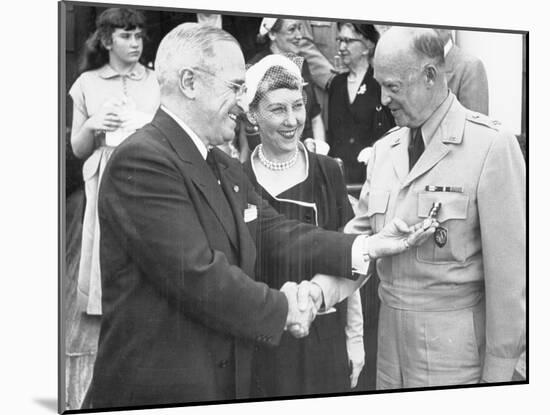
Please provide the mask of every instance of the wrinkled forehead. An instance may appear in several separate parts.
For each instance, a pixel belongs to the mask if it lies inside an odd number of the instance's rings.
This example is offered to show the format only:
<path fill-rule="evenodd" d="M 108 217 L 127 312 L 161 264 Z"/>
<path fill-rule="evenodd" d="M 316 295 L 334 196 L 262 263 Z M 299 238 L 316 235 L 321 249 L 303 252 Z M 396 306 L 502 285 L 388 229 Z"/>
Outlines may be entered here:
<path fill-rule="evenodd" d="M 229 72 L 234 76 L 240 76 L 244 81 L 245 71 L 245 66 L 244 57 L 238 44 L 231 41 L 220 41 L 213 44 L 212 47 L 211 53 L 206 52 L 203 56 L 204 62 L 211 70 L 216 71 L 218 75 L 225 72 Z"/>
<path fill-rule="evenodd" d="M 386 45 L 382 45 L 382 47 L 377 47 L 373 60 L 374 77 L 380 81 L 380 78 L 395 78 L 399 80 L 405 80 L 413 72 L 418 68 L 420 64 L 417 57 L 410 48 L 404 47 L 392 50 L 384 47 Z"/>

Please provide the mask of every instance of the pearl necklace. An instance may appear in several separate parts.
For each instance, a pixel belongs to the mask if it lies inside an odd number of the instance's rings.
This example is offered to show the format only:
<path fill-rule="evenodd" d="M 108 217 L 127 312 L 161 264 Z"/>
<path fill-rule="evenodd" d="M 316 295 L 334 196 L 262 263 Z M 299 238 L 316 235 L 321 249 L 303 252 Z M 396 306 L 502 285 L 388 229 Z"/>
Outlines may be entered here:
<path fill-rule="evenodd" d="M 296 147 L 296 150 L 293 156 L 290 160 L 284 162 L 272 161 L 267 159 L 263 151 L 262 143 L 258 147 L 258 154 L 260 162 L 267 168 L 274 171 L 282 171 L 288 169 L 294 165 L 297 161 L 298 157 L 298 147 Z"/>

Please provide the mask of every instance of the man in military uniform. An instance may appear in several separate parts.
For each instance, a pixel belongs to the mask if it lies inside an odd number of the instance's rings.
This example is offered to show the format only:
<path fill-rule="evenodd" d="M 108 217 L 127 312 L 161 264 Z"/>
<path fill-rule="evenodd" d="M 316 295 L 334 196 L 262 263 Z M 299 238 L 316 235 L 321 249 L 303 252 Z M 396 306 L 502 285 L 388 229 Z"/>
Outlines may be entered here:
<path fill-rule="evenodd" d="M 347 225 L 346 232 L 377 232 L 394 217 L 401 217 L 409 224 L 430 216 L 438 219 L 439 227 L 428 242 L 398 255 L 377 260 L 377 268 L 380 279 L 379 293 L 381 301 L 378 342 L 377 389 L 385 389 L 473 383 L 510 381 L 518 358 L 524 349 L 525 335 L 526 228 L 525 165 L 517 142 L 512 134 L 503 131 L 500 124 L 463 107 L 449 90 L 445 76 L 444 46 L 433 29 L 394 27 L 385 33 L 378 44 L 374 59 L 374 74 L 382 89 L 382 103 L 390 108 L 398 126 L 375 144 L 360 198 L 358 216 Z"/>

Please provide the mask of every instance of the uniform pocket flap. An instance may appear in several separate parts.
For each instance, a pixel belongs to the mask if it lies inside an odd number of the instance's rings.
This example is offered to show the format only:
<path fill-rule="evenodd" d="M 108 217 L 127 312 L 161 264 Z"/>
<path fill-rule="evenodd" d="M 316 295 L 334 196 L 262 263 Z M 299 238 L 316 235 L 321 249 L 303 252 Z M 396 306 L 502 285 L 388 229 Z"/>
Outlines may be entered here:
<path fill-rule="evenodd" d="M 386 212 L 390 195 L 389 191 L 374 190 L 374 191 L 371 190 L 369 197 L 369 201 L 367 211 L 367 216 L 371 216 L 378 213 L 384 213 Z"/>
<path fill-rule="evenodd" d="M 425 219 L 428 215 L 434 203 L 439 202 L 442 204 L 436 220 L 441 223 L 451 219 L 466 219 L 469 200 L 469 196 L 461 193 L 447 192 L 427 192 L 418 194 L 418 216 Z"/>

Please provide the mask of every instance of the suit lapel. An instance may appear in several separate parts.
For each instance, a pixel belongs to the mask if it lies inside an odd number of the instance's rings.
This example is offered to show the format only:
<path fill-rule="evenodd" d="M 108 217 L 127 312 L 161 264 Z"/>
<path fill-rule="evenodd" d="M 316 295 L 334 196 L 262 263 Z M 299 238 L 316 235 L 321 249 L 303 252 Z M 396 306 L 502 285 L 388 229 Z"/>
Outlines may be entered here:
<path fill-rule="evenodd" d="M 405 180 L 408 174 L 408 159 L 407 140 L 407 136 L 411 130 L 408 128 L 401 128 L 396 135 L 393 142 L 391 144 L 391 149 L 390 154 L 394 169 L 400 183 L 404 183 Z"/>
<path fill-rule="evenodd" d="M 403 186 L 404 187 L 409 185 L 414 180 L 428 171 L 442 159 L 449 151 L 449 149 L 438 137 L 434 136 L 426 149 L 422 154 L 408 175 Z"/>
<path fill-rule="evenodd" d="M 203 195 L 224 229 L 234 247 L 238 249 L 238 242 L 235 224 L 235 219 L 224 194 L 217 181 L 212 171 L 191 139 L 185 131 L 168 115 L 163 111 L 160 108 L 151 123 L 162 132 L 177 154 L 188 166 L 185 170 L 198 189 Z"/>
<path fill-rule="evenodd" d="M 242 180 L 245 176 L 243 172 L 229 166 L 224 159 L 226 157 L 221 155 L 217 157 L 219 161 L 221 180 L 222 186 L 227 196 L 228 201 L 234 216 L 237 230 L 239 247 L 240 261 L 239 265 L 248 275 L 252 275 L 253 268 L 255 263 L 256 256 L 256 252 L 250 232 L 244 220 L 244 208 L 243 204 L 248 202 L 243 194 L 246 190 L 243 185 Z M 211 151 L 221 152 L 219 149 L 215 149 Z"/>
<path fill-rule="evenodd" d="M 466 116 L 466 111 L 458 102 L 455 97 L 448 112 L 440 124 L 426 149 L 412 169 L 409 173 L 403 186 L 407 186 L 416 179 L 431 169 L 451 151 L 451 144 L 459 145 L 462 141 Z"/>

